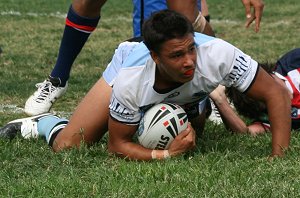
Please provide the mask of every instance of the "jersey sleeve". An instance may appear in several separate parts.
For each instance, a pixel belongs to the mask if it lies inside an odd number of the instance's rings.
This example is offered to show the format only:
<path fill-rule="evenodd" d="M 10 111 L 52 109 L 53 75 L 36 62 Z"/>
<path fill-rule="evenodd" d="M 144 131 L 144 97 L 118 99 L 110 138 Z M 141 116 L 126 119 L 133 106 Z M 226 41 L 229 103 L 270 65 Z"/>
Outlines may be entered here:
<path fill-rule="evenodd" d="M 111 117 L 119 122 L 130 125 L 135 125 L 139 124 L 140 118 L 141 118 L 141 114 L 136 110 L 135 110 L 136 108 L 126 105 L 120 100 L 118 98 L 114 92 L 113 93 L 111 99 L 110 106 L 109 104 L 110 115 Z"/>
<path fill-rule="evenodd" d="M 111 117 L 119 122 L 129 125 L 138 125 L 141 118 L 141 113 L 139 112 L 139 108 L 134 104 L 129 104 L 128 101 L 132 101 L 133 95 L 129 92 L 125 90 L 126 91 L 119 92 L 118 90 L 114 89 L 113 90 L 113 91 L 109 107 Z"/>
<path fill-rule="evenodd" d="M 113 86 L 114 83 L 120 69 L 122 68 L 124 60 L 126 60 L 126 59 L 130 53 L 131 53 L 135 46 L 139 44 L 138 42 L 130 42 L 126 41 L 126 42 L 121 43 L 115 51 L 115 52 L 110 63 L 109 63 L 107 67 L 103 73 L 103 77 L 106 82 L 111 86 Z"/>
<path fill-rule="evenodd" d="M 232 87 L 230 86 L 236 87 L 239 91 L 244 92 L 248 89 L 254 80 L 258 69 L 258 63 L 254 60 L 248 55 L 244 53 L 240 50 L 227 42 L 220 39 L 216 39 L 212 42 L 216 42 L 213 44 L 211 44 L 211 50 L 208 50 L 207 56 L 209 68 L 214 68 L 215 70 L 212 74 L 218 83 L 223 85 L 227 87 Z"/>
<path fill-rule="evenodd" d="M 113 87 L 111 99 L 109 107 L 111 117 L 119 122 L 130 125 L 138 125 L 141 118 L 141 114 L 139 106 L 139 100 L 138 93 L 140 93 L 139 89 L 136 85 L 140 83 L 139 80 L 141 78 L 143 70 L 138 70 L 137 67 L 131 67 L 129 68 L 122 68 L 119 72 L 120 75 L 116 78 L 115 83 Z"/>

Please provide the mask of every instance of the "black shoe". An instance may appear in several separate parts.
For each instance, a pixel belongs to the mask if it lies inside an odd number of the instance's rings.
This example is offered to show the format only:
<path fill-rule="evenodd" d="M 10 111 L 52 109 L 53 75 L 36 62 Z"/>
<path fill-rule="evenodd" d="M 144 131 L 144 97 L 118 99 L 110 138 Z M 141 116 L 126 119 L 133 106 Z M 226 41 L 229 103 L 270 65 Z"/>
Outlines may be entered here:
<path fill-rule="evenodd" d="M 10 123 L 1 128 L 0 129 L 0 138 L 6 138 L 11 139 L 15 138 L 15 136 L 19 133 L 21 133 L 21 128 L 22 122 L 18 122 L 16 123 Z"/>
<path fill-rule="evenodd" d="M 38 115 L 35 116 L 18 119 L 12 121 L 5 125 L 4 127 L 0 128 L 0 138 L 6 138 L 13 139 L 19 132 L 24 139 L 30 138 L 34 138 L 38 136 L 37 125 L 38 120 L 46 116 L 51 115 L 53 115 L 50 113 L 46 113 Z"/>

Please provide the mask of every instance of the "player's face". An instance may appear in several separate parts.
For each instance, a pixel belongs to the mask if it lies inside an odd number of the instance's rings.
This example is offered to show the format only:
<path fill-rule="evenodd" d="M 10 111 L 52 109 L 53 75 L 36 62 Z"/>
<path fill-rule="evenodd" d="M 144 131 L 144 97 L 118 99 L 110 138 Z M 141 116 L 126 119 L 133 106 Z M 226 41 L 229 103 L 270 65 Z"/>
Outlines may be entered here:
<path fill-rule="evenodd" d="M 165 42 L 161 47 L 160 53 L 153 56 L 155 61 L 157 65 L 158 72 L 157 73 L 166 81 L 180 83 L 184 83 L 193 80 L 196 64 L 196 54 L 195 43 L 194 39 L 193 34 L 189 34 L 182 38 L 171 39 L 171 40 Z"/>

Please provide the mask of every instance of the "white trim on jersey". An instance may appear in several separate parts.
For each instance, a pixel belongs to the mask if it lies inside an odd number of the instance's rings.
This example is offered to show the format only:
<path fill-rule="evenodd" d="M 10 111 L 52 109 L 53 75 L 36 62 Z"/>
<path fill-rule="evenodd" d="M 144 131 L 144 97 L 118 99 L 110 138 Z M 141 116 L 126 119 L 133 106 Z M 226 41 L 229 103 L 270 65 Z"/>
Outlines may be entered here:
<path fill-rule="evenodd" d="M 290 80 L 299 94 L 300 90 L 299 92 L 300 81 L 300 74 L 298 70 L 299 69 L 294 69 L 296 70 L 289 71 L 287 74 Z"/>

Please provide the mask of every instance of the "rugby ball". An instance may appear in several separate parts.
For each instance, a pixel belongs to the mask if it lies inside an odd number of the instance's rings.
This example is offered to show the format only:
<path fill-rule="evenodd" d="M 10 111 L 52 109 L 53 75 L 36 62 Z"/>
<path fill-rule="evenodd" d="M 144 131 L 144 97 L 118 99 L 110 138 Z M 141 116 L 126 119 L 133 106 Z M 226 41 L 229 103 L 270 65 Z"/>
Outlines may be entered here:
<path fill-rule="evenodd" d="M 168 149 L 171 143 L 178 134 L 187 128 L 188 120 L 186 112 L 179 105 L 168 103 L 161 103 L 152 107 L 146 111 L 140 122 L 138 130 L 138 140 L 141 145 L 147 148 L 152 149 L 159 149 L 161 150 Z"/>

